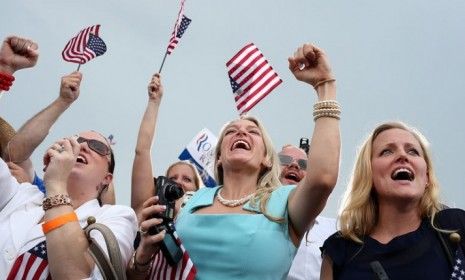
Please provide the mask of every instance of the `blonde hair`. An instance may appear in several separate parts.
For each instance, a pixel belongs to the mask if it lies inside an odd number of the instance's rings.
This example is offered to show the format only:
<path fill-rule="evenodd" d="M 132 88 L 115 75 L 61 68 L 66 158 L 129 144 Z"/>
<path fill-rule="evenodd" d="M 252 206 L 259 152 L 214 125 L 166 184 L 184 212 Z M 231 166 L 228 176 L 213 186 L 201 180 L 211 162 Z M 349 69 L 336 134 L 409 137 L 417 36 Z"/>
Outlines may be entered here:
<path fill-rule="evenodd" d="M 189 167 L 192 171 L 194 175 L 194 184 L 196 188 L 196 190 L 199 190 L 201 183 L 202 182 L 199 174 L 197 171 L 196 167 L 191 163 L 187 161 L 178 161 L 171 164 L 166 171 L 165 177 L 166 176 L 168 177 L 171 170 L 173 168 L 176 166 L 181 165 L 185 165 Z"/>
<path fill-rule="evenodd" d="M 260 173 L 257 182 L 257 188 L 254 196 L 251 200 L 252 205 L 259 203 L 259 210 L 270 220 L 277 222 L 283 221 L 283 217 L 274 217 L 268 214 L 266 210 L 267 204 L 272 192 L 280 186 L 281 184 L 279 180 L 279 166 L 278 158 L 270 138 L 264 127 L 258 119 L 252 116 L 243 116 L 238 119 L 228 122 L 221 131 L 215 151 L 215 179 L 220 186 L 224 183 L 223 168 L 221 164 L 218 164 L 218 160 L 221 152 L 221 147 L 225 134 L 226 127 L 239 120 L 247 120 L 252 122 L 258 127 L 261 132 L 265 150 L 265 160 L 272 165 L 269 167 L 265 167 Z"/>
<path fill-rule="evenodd" d="M 343 237 L 348 238 L 359 243 L 363 243 L 361 238 L 371 233 L 378 220 L 378 206 L 373 186 L 372 159 L 373 142 L 382 132 L 391 129 L 401 129 L 411 133 L 420 144 L 427 167 L 428 185 L 423 196 L 420 201 L 419 206 L 419 213 L 422 218 L 429 217 L 433 220 L 435 215 L 441 207 L 439 200 L 439 183 L 435 175 L 428 140 L 417 130 L 401 122 L 388 122 L 377 126 L 364 142 L 359 150 L 350 181 L 346 190 L 340 213 L 340 230 Z"/>

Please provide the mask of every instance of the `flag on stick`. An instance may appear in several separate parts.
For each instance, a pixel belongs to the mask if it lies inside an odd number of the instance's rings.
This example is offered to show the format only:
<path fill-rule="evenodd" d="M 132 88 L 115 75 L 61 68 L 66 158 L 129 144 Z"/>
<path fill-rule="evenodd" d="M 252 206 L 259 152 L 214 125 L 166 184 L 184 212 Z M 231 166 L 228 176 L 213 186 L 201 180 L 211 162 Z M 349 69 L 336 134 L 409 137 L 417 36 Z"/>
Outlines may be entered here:
<path fill-rule="evenodd" d="M 192 20 L 183 15 L 182 14 L 182 19 L 178 27 L 174 32 L 173 30 L 172 36 L 170 39 L 167 49 L 167 53 L 169 54 L 173 53 L 172 52 L 179 42 L 179 40 L 182 36 Z"/>
<path fill-rule="evenodd" d="M 283 81 L 273 69 L 261 52 L 252 42 L 244 47 L 227 62 L 226 65 L 231 85 L 233 91 L 237 109 L 241 115 L 246 113 L 265 97 Z"/>
<path fill-rule="evenodd" d="M 189 25 L 191 21 L 191 19 L 187 18 L 184 14 L 184 6 L 185 0 L 181 0 L 180 10 L 179 10 L 177 18 L 168 44 L 167 49 L 163 58 L 159 71 L 160 74 L 162 69 L 167 56 L 168 55 L 172 53 L 172 52 L 179 42 L 179 40 L 182 36 Z"/>
<path fill-rule="evenodd" d="M 215 157 L 214 153 L 217 141 L 217 137 L 206 128 L 204 128 L 197 134 L 181 153 L 179 156 L 179 160 L 187 160 L 196 166 L 197 169 L 205 186 L 208 187 L 212 187 L 216 186 L 213 170 Z"/>
<path fill-rule="evenodd" d="M 69 41 L 62 52 L 62 56 L 65 61 L 81 64 L 83 64 L 96 57 L 104 54 L 107 50 L 106 45 L 103 40 L 99 37 L 99 33 L 100 25 L 99 24 L 92 26 L 88 27 L 82 30 L 74 37 Z"/>

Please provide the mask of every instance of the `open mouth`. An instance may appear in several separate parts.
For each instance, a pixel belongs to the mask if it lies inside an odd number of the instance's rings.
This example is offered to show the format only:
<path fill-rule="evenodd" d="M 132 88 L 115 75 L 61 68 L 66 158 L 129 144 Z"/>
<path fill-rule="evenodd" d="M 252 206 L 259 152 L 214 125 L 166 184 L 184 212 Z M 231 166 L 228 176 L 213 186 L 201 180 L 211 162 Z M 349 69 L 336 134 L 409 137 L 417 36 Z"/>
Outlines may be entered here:
<path fill-rule="evenodd" d="M 84 164 L 87 164 L 88 163 L 85 157 L 81 155 L 80 154 L 77 158 L 76 162 Z"/>
<path fill-rule="evenodd" d="M 250 150 L 250 144 L 243 140 L 238 140 L 234 142 L 231 147 L 231 150 L 239 149 Z"/>
<path fill-rule="evenodd" d="M 404 180 L 413 181 L 415 177 L 415 176 L 412 171 L 406 168 L 399 168 L 395 170 L 394 170 L 392 174 L 391 173 L 391 178 L 396 181 L 399 180 Z"/>
<path fill-rule="evenodd" d="M 284 178 L 288 180 L 290 180 L 295 182 L 299 182 L 301 179 L 299 175 L 297 173 L 293 172 L 289 172 L 285 174 Z"/>

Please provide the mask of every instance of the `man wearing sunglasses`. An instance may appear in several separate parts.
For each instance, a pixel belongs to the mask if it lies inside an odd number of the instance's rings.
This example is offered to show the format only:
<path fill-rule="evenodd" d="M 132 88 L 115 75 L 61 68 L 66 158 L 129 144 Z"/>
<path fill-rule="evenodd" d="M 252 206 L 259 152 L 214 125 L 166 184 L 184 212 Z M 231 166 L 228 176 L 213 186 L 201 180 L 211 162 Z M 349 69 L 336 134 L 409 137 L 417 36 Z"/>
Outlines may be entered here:
<path fill-rule="evenodd" d="M 278 155 L 281 167 L 280 180 L 283 185 L 294 185 L 301 181 L 302 178 L 306 175 L 307 163 L 307 156 L 305 152 L 301 149 L 289 144 L 284 146 Z"/>
<path fill-rule="evenodd" d="M 311 230 L 306 232 L 295 257 L 288 275 L 288 280 L 298 280 L 319 279 L 322 259 L 319 247 L 322 246 L 327 237 L 336 232 L 336 223 L 335 219 L 318 216 Z M 283 185 L 295 185 L 305 177 L 307 168 L 307 155 L 304 150 L 289 144 L 284 146 L 278 154 L 281 167 L 280 180 Z"/>
<path fill-rule="evenodd" d="M 87 217 L 94 216 L 96 221 L 109 227 L 116 237 L 124 264 L 128 263 L 133 251 L 132 245 L 137 231 L 137 223 L 135 213 L 130 207 L 118 205 L 101 205 L 98 200 L 101 193 L 112 181 L 115 163 L 112 150 L 106 138 L 96 131 L 85 131 L 76 136 L 60 139 L 50 146 L 43 157 L 46 194 L 39 191 L 37 187 L 29 183 L 18 183 L 12 176 L 5 162 L 0 159 L 0 214 L 0 227 L 3 242 L 0 251 L 7 252 L 0 257 L 0 274 L 12 279 L 20 278 L 28 259 L 26 255 L 37 248 L 46 253 L 45 265 L 40 278 L 65 279 L 69 277 L 76 279 L 102 279 L 100 272 L 89 253 L 89 243 L 82 229 L 87 225 Z M 78 97 L 82 73 L 75 72 L 62 78 L 59 97 L 22 126 L 11 140 L 7 148 L 10 160 L 19 162 L 30 157 L 35 148 L 41 143 L 56 120 Z M 107 248 L 101 235 L 93 232 L 92 236 L 101 248 Z"/>

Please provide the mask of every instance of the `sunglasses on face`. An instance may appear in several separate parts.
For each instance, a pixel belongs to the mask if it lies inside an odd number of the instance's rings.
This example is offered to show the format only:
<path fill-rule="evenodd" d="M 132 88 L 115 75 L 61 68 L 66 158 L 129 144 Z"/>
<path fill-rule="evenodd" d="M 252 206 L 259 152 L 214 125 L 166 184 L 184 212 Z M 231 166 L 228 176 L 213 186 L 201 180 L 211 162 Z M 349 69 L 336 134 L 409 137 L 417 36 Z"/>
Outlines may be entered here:
<path fill-rule="evenodd" d="M 95 152 L 102 156 L 106 156 L 110 154 L 110 148 L 104 143 L 98 140 L 92 139 L 87 139 L 82 137 L 78 137 L 77 140 L 78 143 L 82 143 L 86 142 L 89 148 Z"/>
<path fill-rule="evenodd" d="M 295 159 L 293 157 L 286 155 L 284 155 L 280 154 L 279 156 L 280 164 L 283 165 L 287 166 L 293 163 Z M 307 160 L 305 159 L 296 159 L 297 163 L 297 164 L 301 170 L 306 170 L 307 166 Z"/>

